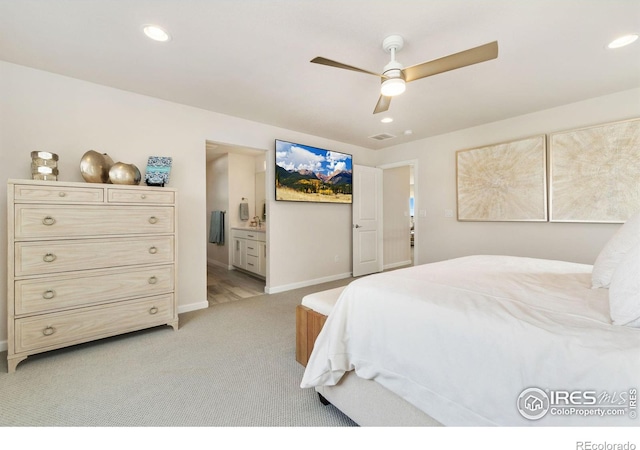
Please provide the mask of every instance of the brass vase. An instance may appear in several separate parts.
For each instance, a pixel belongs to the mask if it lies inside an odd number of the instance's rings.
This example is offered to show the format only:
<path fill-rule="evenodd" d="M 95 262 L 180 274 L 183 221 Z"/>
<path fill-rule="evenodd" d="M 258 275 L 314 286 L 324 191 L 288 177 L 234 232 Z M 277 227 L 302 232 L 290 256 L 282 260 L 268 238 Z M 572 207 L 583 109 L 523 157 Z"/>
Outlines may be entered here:
<path fill-rule="evenodd" d="M 95 183 L 109 183 L 109 172 L 111 167 L 114 163 L 110 156 L 105 153 L 100 153 L 94 150 L 88 150 L 83 156 L 80 162 L 80 170 L 83 178 L 86 182 Z"/>
<path fill-rule="evenodd" d="M 141 182 L 141 173 L 137 167 L 133 164 L 129 164 L 121 162 L 117 162 L 110 167 L 109 174 L 109 178 L 110 182 L 114 184 L 137 185 Z"/>

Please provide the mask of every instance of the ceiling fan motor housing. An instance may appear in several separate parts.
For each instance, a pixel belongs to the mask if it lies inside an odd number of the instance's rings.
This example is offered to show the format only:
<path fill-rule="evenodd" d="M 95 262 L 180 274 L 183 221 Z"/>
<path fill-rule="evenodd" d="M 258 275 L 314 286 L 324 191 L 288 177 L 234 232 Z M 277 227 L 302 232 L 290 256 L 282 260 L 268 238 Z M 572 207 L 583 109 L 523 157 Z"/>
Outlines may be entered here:
<path fill-rule="evenodd" d="M 384 67 L 382 77 L 381 95 L 389 97 L 401 94 L 405 91 L 405 77 L 402 65 L 396 61 L 393 60 Z"/>
<path fill-rule="evenodd" d="M 387 79 L 394 79 L 399 78 L 404 80 L 403 65 L 395 60 L 395 53 L 403 48 L 404 41 L 402 37 L 398 35 L 392 35 L 387 37 L 383 40 L 382 47 L 386 52 L 391 54 L 391 60 L 383 69 L 382 75 Z"/>
<path fill-rule="evenodd" d="M 404 80 L 403 65 L 398 62 L 394 60 L 390 62 L 384 67 L 382 75 L 387 79 L 391 79 L 400 78 Z"/>

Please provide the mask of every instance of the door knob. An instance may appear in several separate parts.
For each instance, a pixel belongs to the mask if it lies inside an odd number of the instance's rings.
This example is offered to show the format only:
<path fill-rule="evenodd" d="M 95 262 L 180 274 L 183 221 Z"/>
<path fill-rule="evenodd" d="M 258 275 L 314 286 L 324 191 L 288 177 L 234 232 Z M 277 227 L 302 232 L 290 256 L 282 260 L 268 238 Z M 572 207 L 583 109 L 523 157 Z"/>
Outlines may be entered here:
<path fill-rule="evenodd" d="M 355 225 L 354 223 L 353 228 L 357 228 L 355 229 L 362 227 L 360 225 L 356 224 Z"/>

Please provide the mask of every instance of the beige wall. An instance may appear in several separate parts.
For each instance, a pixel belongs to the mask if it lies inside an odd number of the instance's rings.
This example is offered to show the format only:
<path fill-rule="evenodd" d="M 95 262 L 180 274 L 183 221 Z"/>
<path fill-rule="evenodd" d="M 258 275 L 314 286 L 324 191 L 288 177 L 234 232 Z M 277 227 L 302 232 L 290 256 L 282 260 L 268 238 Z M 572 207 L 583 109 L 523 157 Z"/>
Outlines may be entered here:
<path fill-rule="evenodd" d="M 565 260 L 592 264 L 603 245 L 620 226 L 615 224 L 549 223 L 495 222 L 459 222 L 455 219 L 456 201 L 455 154 L 457 150 L 513 140 L 520 138 L 631 118 L 640 117 L 640 89 L 634 89 L 505 120 L 382 150 L 378 154 L 378 164 L 382 165 L 401 160 L 415 160 L 419 162 L 416 177 L 418 181 L 416 195 L 417 263 L 426 263 L 471 254 L 504 254 Z M 450 210 L 455 215 L 451 218 L 445 217 L 445 210 Z"/>
<path fill-rule="evenodd" d="M 320 138 L 81 81 L 0 61 L 0 145 L 2 160 L 0 171 L 0 210 L 6 211 L 6 180 L 30 178 L 30 152 L 34 150 L 52 151 L 59 155 L 60 181 L 82 181 L 79 169 L 80 158 L 89 148 L 108 153 L 115 159 L 136 164 L 143 172 L 149 155 L 173 156 L 170 186 L 179 190 L 178 241 L 178 312 L 206 307 L 206 269 L 208 226 L 206 195 L 206 140 L 251 148 L 267 150 L 267 183 L 273 183 L 274 140 L 282 139 L 353 154 L 356 163 L 368 165 L 374 157 L 365 149 Z M 350 208 L 344 205 L 299 205 L 273 201 L 273 192 L 267 191 L 269 206 L 270 286 L 275 290 L 325 279 L 342 277 L 350 272 Z M 0 350 L 6 349 L 6 260 L 0 258 Z M 6 220 L 0 220 L 0 251 L 6 255 Z M 339 254 L 339 263 L 334 262 L 335 254 Z"/>

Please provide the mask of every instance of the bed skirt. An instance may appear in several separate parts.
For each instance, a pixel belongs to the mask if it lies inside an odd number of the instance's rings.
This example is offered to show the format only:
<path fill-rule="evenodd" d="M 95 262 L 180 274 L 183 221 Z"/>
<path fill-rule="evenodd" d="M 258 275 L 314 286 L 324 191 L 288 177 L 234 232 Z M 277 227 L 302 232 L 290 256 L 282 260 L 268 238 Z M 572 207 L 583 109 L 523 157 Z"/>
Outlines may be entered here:
<path fill-rule="evenodd" d="M 319 386 L 314 389 L 334 406 L 362 427 L 409 427 L 442 426 L 439 422 L 379 384 L 374 381 L 360 378 L 352 371 L 346 373 L 336 386 Z"/>

